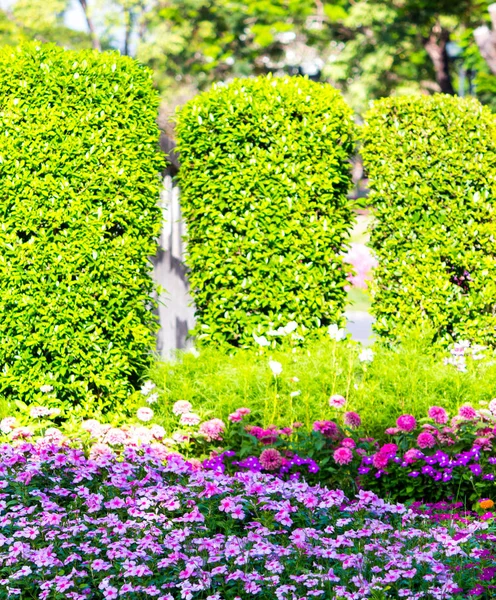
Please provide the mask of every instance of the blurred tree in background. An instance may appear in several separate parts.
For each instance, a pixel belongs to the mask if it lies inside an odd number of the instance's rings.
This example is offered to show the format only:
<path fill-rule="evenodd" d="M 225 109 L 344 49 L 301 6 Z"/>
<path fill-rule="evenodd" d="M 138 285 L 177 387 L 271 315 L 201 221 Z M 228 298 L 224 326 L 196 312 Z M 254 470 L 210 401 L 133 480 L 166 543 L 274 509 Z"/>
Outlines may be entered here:
<path fill-rule="evenodd" d="M 0 17 L 0 43 L 14 44 L 26 38 L 54 41 L 66 47 L 118 48 L 122 53 L 133 55 L 153 69 L 157 86 L 170 106 L 181 102 L 215 81 L 270 72 L 276 73 L 305 74 L 312 78 L 329 81 L 341 89 L 356 111 L 361 114 L 371 99 L 395 94 L 444 92 L 452 94 L 461 87 L 458 80 L 464 72 L 477 73 L 475 91 L 483 102 L 495 105 L 496 75 L 490 69 L 489 60 L 477 38 L 483 32 L 490 34 L 490 0 L 73 0 L 81 14 L 81 32 L 70 28 L 65 19 L 71 0 L 11 0 Z M 455 41 L 463 57 L 449 56 Z"/>

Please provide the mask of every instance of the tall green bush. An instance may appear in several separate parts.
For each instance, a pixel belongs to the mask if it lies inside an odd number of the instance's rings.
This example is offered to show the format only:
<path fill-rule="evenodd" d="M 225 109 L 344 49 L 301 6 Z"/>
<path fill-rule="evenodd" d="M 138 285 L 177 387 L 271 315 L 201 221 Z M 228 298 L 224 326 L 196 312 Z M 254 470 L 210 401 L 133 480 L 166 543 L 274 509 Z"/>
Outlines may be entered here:
<path fill-rule="evenodd" d="M 5 47 L 0 53 L 0 395 L 12 400 L 70 403 L 85 413 L 122 402 L 135 387 L 148 365 L 157 323 L 151 311 L 153 287 L 149 257 L 154 254 L 161 221 L 158 203 L 162 158 L 158 148 L 157 110 L 158 102 L 148 71 L 132 60 L 114 53 L 71 52 L 52 45 L 29 44 L 16 49 Z M 53 386 L 53 392 L 43 395 L 41 386 Z"/>
<path fill-rule="evenodd" d="M 253 343 L 252 333 L 260 334 L 294 321 L 303 329 L 311 330 L 338 321 L 342 316 L 346 294 L 344 290 L 347 271 L 341 256 L 352 222 L 351 204 L 347 197 L 350 181 L 349 158 L 354 146 L 354 128 L 350 110 L 334 88 L 302 78 L 261 78 L 234 80 L 228 86 L 218 85 L 194 99 L 181 111 L 177 129 L 181 166 L 179 177 L 182 205 L 188 228 L 188 266 L 198 325 L 196 333 L 201 341 L 228 343 L 238 347 Z"/>
<path fill-rule="evenodd" d="M 466 339 L 496 346 L 496 123 L 494 115 L 474 99 L 437 95 L 430 97 L 405 97 L 384 99 L 376 102 L 367 115 L 363 136 L 363 158 L 370 177 L 375 220 L 372 231 L 371 243 L 380 264 L 375 271 L 373 310 L 377 318 L 376 329 L 382 335 L 393 337 L 401 326 L 428 322 L 440 340 Z"/>

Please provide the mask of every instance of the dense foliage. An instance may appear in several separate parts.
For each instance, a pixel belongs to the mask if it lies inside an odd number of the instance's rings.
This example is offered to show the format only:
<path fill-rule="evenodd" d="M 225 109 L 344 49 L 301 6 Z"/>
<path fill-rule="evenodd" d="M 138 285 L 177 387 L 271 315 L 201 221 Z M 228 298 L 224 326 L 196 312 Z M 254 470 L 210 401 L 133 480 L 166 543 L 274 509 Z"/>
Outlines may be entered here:
<path fill-rule="evenodd" d="M 195 599 L 219 600 L 223 598 L 295 600 L 312 596 L 353 600 L 360 598 L 418 598 L 459 599 L 478 591 L 477 595 L 490 599 L 494 570 L 494 526 L 475 519 L 470 523 L 437 524 L 416 515 L 404 506 L 384 502 L 371 493 L 362 491 L 354 500 L 348 500 L 342 492 L 258 474 L 246 474 L 233 477 L 196 469 L 173 455 L 164 464 L 162 456 L 149 447 L 127 449 L 120 460 L 106 451 L 89 459 L 78 449 L 23 444 L 16 448 L 6 445 L 0 446 L 0 518 L 2 525 L 0 556 L 0 583 L 9 596 L 25 600 L 49 600 L 63 597 L 72 600 L 158 597 L 162 600 Z"/>
<path fill-rule="evenodd" d="M 377 317 L 376 332 L 394 338 L 399 328 L 409 324 L 428 323 L 442 340 L 465 339 L 494 345 L 496 322 L 496 257 L 494 240 L 496 235 L 496 124 L 493 114 L 472 98 L 466 99 L 439 95 L 431 97 L 409 97 L 386 99 L 377 102 L 367 115 L 363 136 L 363 158 L 370 177 L 375 218 L 371 239 L 371 244 L 379 261 L 375 271 L 373 311 Z"/>
<path fill-rule="evenodd" d="M 353 219 L 351 203 L 347 196 L 350 180 L 349 157 L 353 150 L 353 124 L 350 110 L 332 87 L 302 78 L 269 78 L 236 80 L 227 86 L 216 86 L 194 99 L 181 111 L 177 129 L 181 166 L 179 176 L 182 206 L 188 229 L 188 249 L 187 262 L 197 321 L 196 335 L 201 342 L 227 343 L 236 346 L 254 344 L 253 335 L 290 326 L 293 335 L 328 325 L 342 318 L 346 297 L 345 289 L 347 270 L 342 257 Z"/>
<path fill-rule="evenodd" d="M 6 47 L 0 52 L 0 120 L 2 131 L 0 146 L 0 244 L 2 248 L 0 259 L 0 395 L 11 401 L 41 402 L 54 406 L 75 406 L 82 414 L 121 403 L 135 387 L 150 361 L 156 323 L 151 311 L 153 286 L 149 256 L 154 254 L 162 220 L 158 202 L 160 183 L 159 173 L 163 160 L 158 150 L 158 130 L 155 122 L 158 100 L 147 71 L 132 60 L 115 54 L 65 51 L 55 46 L 30 44 L 14 49 Z M 47 397 L 40 388 L 54 392 Z"/>

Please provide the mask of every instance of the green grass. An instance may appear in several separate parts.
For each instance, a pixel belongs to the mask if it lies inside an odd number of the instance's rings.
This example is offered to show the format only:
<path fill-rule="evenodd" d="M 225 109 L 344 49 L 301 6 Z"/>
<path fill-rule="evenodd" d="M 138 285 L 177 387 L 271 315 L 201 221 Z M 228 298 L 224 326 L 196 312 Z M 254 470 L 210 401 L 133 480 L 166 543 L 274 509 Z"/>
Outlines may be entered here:
<path fill-rule="evenodd" d="M 352 343 L 335 343 L 329 340 L 313 343 L 306 350 L 290 351 L 238 351 L 230 356 L 217 349 L 201 349 L 199 358 L 187 353 L 178 354 L 176 362 L 158 363 L 151 376 L 162 392 L 156 415 L 165 427 L 172 426 L 171 407 L 179 399 L 189 400 L 203 417 L 218 417 L 224 419 L 238 407 L 246 406 L 251 409 L 258 420 L 265 425 L 272 424 L 285 425 L 299 420 L 310 428 L 312 421 L 334 417 L 327 400 L 331 394 L 338 393 L 348 397 L 348 409 L 357 411 L 361 415 L 366 432 L 373 435 L 382 435 L 385 428 L 394 424 L 395 419 L 402 413 L 411 413 L 418 417 L 424 417 L 429 406 L 440 405 L 454 413 L 461 404 L 471 401 L 477 408 L 480 401 L 487 402 L 496 396 L 496 365 L 493 361 L 473 362 L 467 373 L 458 372 L 453 366 L 443 364 L 443 352 L 434 350 L 425 337 L 413 334 L 396 347 L 374 346 L 375 357 L 371 365 L 366 367 L 357 358 L 360 347 Z M 281 362 L 283 371 L 276 381 L 268 366 L 269 358 Z M 292 398 L 290 392 L 300 390 L 301 394 Z"/>

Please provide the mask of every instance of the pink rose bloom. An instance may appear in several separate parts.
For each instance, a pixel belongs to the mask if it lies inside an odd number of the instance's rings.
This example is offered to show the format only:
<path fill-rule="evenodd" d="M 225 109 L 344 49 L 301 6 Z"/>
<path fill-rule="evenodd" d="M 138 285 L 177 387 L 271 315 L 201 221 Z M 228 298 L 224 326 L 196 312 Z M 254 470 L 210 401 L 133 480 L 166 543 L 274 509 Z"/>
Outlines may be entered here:
<path fill-rule="evenodd" d="M 389 461 L 389 455 L 381 452 L 377 452 L 373 457 L 373 466 L 377 469 L 384 469 L 387 465 Z"/>
<path fill-rule="evenodd" d="M 488 408 L 494 415 L 496 415 L 496 397 L 489 402 Z"/>
<path fill-rule="evenodd" d="M 416 428 L 417 424 L 416 419 L 412 415 L 406 414 L 401 416 L 397 419 L 396 423 L 399 429 L 404 432 L 411 432 Z"/>
<path fill-rule="evenodd" d="M 434 447 L 436 445 L 436 441 L 434 437 L 431 433 L 425 431 L 421 433 L 420 433 L 417 438 L 417 444 L 421 449 L 430 448 Z"/>
<path fill-rule="evenodd" d="M 395 455 L 398 449 L 397 445 L 393 443 L 386 443 L 380 448 L 380 452 L 390 455 Z"/>
<path fill-rule="evenodd" d="M 458 414 L 462 419 L 467 420 L 473 420 L 477 419 L 477 413 L 475 409 L 470 405 L 469 404 L 465 404 L 459 408 Z"/>
<path fill-rule="evenodd" d="M 445 409 L 441 407 L 437 406 L 431 406 L 428 411 L 428 416 L 432 419 L 438 424 L 446 424 L 448 421 L 448 415 Z"/>
<path fill-rule="evenodd" d="M 195 413 L 186 413 L 181 415 L 180 421 L 179 421 L 181 425 L 190 426 L 194 426 L 198 425 L 201 421 L 201 418 Z"/>
<path fill-rule="evenodd" d="M 336 463 L 340 465 L 345 465 L 350 463 L 353 459 L 353 455 L 352 450 L 346 447 L 340 447 L 334 451 L 333 456 Z"/>
<path fill-rule="evenodd" d="M 180 400 L 174 403 L 172 410 L 173 414 L 178 415 L 186 414 L 191 412 L 192 408 L 192 404 L 189 402 L 184 400 Z"/>
<path fill-rule="evenodd" d="M 215 440 L 222 440 L 222 435 L 225 429 L 225 425 L 223 421 L 217 418 L 215 418 L 208 421 L 202 423 L 199 428 L 199 432 L 204 435 L 208 442 Z"/>
<path fill-rule="evenodd" d="M 390 427 L 385 430 L 385 433 L 388 435 L 395 435 L 399 434 L 401 430 L 397 427 Z"/>
<path fill-rule="evenodd" d="M 338 433 L 338 428 L 335 422 L 325 420 L 323 421 L 318 421 L 314 422 L 313 426 L 313 430 L 321 433 L 325 437 L 329 438 L 333 438 L 337 437 Z"/>
<path fill-rule="evenodd" d="M 336 394 L 329 398 L 329 403 L 330 407 L 338 409 L 340 409 L 344 407 L 346 403 L 346 400 L 342 395 Z"/>
<path fill-rule="evenodd" d="M 356 428 L 360 427 L 361 423 L 361 419 L 359 415 L 355 412 L 346 412 L 344 416 L 344 423 L 348 426 L 352 428 Z"/>
<path fill-rule="evenodd" d="M 147 407 L 142 407 L 138 409 L 137 414 L 138 419 L 142 421 L 146 422 L 150 421 L 153 417 L 154 413 L 152 409 Z"/>
<path fill-rule="evenodd" d="M 355 441 L 351 438 L 344 438 L 341 443 L 342 446 L 346 448 L 354 449 L 356 446 L 356 445 Z"/>
<path fill-rule="evenodd" d="M 260 463 L 264 469 L 269 471 L 278 469 L 282 463 L 282 457 L 278 450 L 271 448 L 263 450 L 259 458 Z"/>
<path fill-rule="evenodd" d="M 412 448 L 405 453 L 404 457 L 404 461 L 408 464 L 412 464 L 418 460 L 420 458 L 418 449 Z"/>

